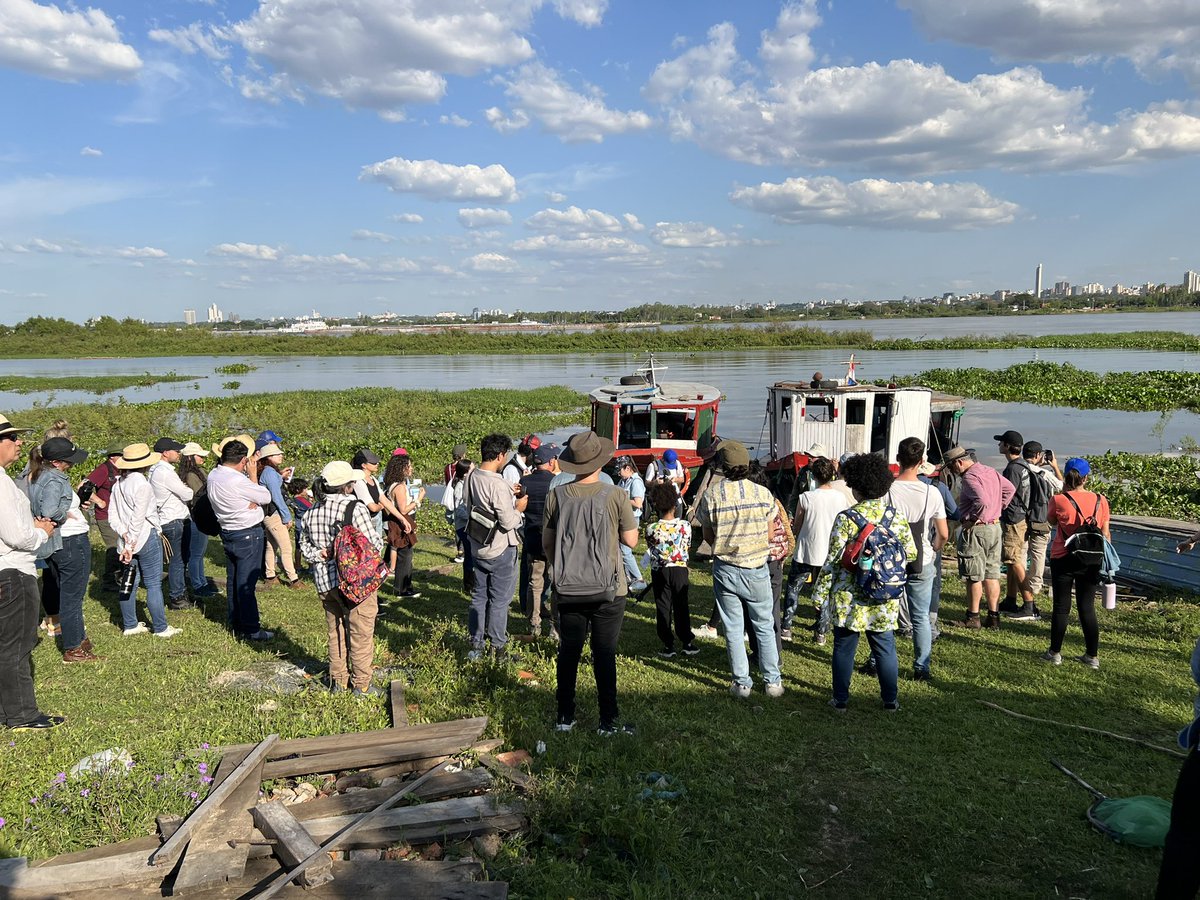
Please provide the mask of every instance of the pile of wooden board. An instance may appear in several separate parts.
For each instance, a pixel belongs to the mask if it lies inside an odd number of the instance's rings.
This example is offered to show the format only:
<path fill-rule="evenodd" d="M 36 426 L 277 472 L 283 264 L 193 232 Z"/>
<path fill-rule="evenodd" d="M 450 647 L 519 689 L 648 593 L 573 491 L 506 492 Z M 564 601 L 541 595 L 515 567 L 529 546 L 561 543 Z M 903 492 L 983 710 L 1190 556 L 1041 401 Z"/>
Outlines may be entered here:
<path fill-rule="evenodd" d="M 484 866 L 474 859 L 447 861 L 423 859 L 409 849 L 519 830 L 526 825 L 522 803 L 518 799 L 499 800 L 493 790 L 500 775 L 503 788 L 528 789 L 530 777 L 492 756 L 499 741 L 478 742 L 488 722 L 485 717 L 408 726 L 401 688 L 394 682 L 392 694 L 395 727 L 376 731 L 283 740 L 274 735 L 257 744 L 225 748 L 208 795 L 185 819 L 159 817 L 159 836 L 126 841 L 28 864 L 24 859 L 0 860 L 0 896 L 8 898 L 89 898 L 97 900 L 159 896 L 191 896 L 204 900 L 277 896 L 350 897 L 494 898 L 507 896 L 507 884 L 481 881 Z M 354 785 L 345 791 L 290 805 L 260 796 L 261 782 L 322 774 L 327 785 Z M 359 773 L 352 778 L 335 778 L 348 770 Z M 376 848 L 402 848 L 379 856 Z"/>

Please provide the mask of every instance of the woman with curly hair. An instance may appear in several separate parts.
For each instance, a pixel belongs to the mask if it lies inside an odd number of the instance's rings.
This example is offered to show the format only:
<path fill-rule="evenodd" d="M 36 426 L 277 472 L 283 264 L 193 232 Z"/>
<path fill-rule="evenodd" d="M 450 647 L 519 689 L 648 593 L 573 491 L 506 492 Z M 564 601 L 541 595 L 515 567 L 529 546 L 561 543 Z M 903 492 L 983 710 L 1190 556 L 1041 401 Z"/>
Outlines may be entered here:
<path fill-rule="evenodd" d="M 893 477 L 886 461 L 877 454 L 860 454 L 843 463 L 841 471 L 857 502 L 852 508 L 837 515 L 830 538 L 829 553 L 818 577 L 814 595 L 823 629 L 833 626 L 834 642 L 832 662 L 833 694 L 830 704 L 837 712 L 847 709 L 855 655 L 861 633 L 866 634 L 876 666 L 884 710 L 898 711 L 898 667 L 894 636 L 899 612 L 899 599 L 891 599 L 881 604 L 865 603 L 854 574 L 841 566 L 844 548 L 859 534 L 859 527 L 848 513 L 855 512 L 867 522 L 877 524 L 890 517 L 889 529 L 901 543 L 910 562 L 916 559 L 916 546 L 908 523 L 902 514 L 889 507 L 884 499 L 892 484 Z"/>
<path fill-rule="evenodd" d="M 415 599 L 422 595 L 413 587 L 412 578 L 413 547 L 417 540 L 416 511 L 425 495 L 424 487 L 418 487 L 416 492 L 410 491 L 409 483 L 412 476 L 412 461 L 407 453 L 398 447 L 391 457 L 385 470 L 383 482 L 385 496 L 400 515 L 396 516 L 385 509 L 384 518 L 386 529 L 385 537 L 388 544 L 388 565 L 394 579 L 395 596 Z"/>

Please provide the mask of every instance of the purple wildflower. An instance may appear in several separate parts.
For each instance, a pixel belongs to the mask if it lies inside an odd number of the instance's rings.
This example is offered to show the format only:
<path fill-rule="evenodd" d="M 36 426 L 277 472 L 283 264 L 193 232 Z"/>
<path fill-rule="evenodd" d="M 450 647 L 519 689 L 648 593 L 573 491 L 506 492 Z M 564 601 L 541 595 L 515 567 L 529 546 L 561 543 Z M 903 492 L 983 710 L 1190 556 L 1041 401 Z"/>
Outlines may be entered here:
<path fill-rule="evenodd" d="M 6 824 L 6 820 L 2 817 L 0 817 L 0 829 L 2 829 Z"/>
<path fill-rule="evenodd" d="M 210 784 L 213 782 L 213 778 L 209 776 L 204 776 L 200 779 L 203 784 Z"/>
<path fill-rule="evenodd" d="M 60 772 L 55 776 L 54 783 L 60 785 L 66 782 L 67 777 L 65 772 Z"/>
<path fill-rule="evenodd" d="M 202 762 L 197 767 L 198 772 L 202 775 L 206 774 L 208 770 L 207 764 Z"/>
<path fill-rule="evenodd" d="M 88 797 L 90 794 L 90 788 L 85 788 L 80 791 L 80 797 Z"/>
<path fill-rule="evenodd" d="M 194 791 L 188 793 L 188 795 L 191 799 L 196 800 L 198 799 L 198 793 Z"/>
<path fill-rule="evenodd" d="M 160 782 L 163 778 L 163 774 L 155 774 L 153 779 L 156 784 Z"/>
<path fill-rule="evenodd" d="M 204 742 L 201 746 L 202 749 L 206 750 L 210 749 L 210 746 L 208 742 Z"/>
<path fill-rule="evenodd" d="M 31 798 L 29 802 L 31 805 L 35 805 L 39 802 L 39 798 L 35 796 L 35 797 Z"/>

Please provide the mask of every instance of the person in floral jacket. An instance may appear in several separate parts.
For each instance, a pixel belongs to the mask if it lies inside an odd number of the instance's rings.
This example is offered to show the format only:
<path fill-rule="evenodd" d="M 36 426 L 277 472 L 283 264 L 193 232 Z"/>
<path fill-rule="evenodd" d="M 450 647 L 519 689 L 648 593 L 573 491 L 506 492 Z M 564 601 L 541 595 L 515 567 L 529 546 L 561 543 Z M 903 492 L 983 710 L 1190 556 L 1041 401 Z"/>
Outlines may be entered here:
<path fill-rule="evenodd" d="M 835 710 L 844 711 L 847 707 L 855 654 L 861 634 L 866 634 L 877 669 L 883 706 L 888 711 L 898 711 L 898 667 L 894 636 L 899 612 L 899 602 L 896 598 L 875 606 L 864 603 L 853 573 L 840 565 L 844 549 L 858 534 L 858 528 L 845 511 L 836 517 L 831 535 L 829 555 L 818 577 L 813 596 L 823 627 L 833 626 L 834 642 L 832 662 L 833 694 L 830 704 Z M 852 508 L 868 522 L 879 523 L 889 509 L 884 498 L 894 480 L 886 461 L 877 454 L 861 454 L 843 463 L 842 472 L 858 503 Z M 908 561 L 915 560 L 917 551 L 909 524 L 900 512 L 894 512 L 890 528 L 904 547 Z"/>

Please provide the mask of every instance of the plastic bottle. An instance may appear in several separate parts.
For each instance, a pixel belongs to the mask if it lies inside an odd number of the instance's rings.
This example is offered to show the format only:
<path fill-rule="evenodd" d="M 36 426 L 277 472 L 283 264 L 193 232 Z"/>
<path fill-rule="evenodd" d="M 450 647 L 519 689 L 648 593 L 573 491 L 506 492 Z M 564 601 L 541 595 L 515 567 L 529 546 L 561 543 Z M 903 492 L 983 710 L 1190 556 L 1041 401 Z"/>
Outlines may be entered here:
<path fill-rule="evenodd" d="M 1110 580 L 1103 583 L 1103 605 L 1106 610 L 1112 610 L 1116 608 L 1116 582 Z"/>

